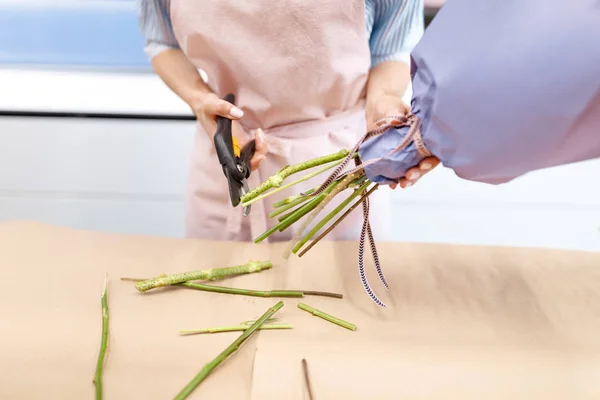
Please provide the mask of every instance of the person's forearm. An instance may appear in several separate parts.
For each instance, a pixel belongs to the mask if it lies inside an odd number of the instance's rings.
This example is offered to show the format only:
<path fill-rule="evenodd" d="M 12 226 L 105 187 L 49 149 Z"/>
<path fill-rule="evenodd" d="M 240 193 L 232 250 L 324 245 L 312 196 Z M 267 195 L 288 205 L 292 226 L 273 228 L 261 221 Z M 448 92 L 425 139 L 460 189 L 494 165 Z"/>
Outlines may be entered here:
<path fill-rule="evenodd" d="M 396 61 L 387 61 L 379 64 L 372 68 L 369 75 L 367 90 L 367 101 L 375 99 L 382 95 L 393 95 L 402 98 L 410 82 L 410 66 L 404 62 Z"/>
<path fill-rule="evenodd" d="M 202 95 L 211 92 L 198 71 L 181 50 L 177 49 L 169 49 L 157 55 L 152 61 L 152 66 L 157 75 L 162 79 L 165 84 L 194 110 L 195 110 L 198 103 L 202 101 Z"/>

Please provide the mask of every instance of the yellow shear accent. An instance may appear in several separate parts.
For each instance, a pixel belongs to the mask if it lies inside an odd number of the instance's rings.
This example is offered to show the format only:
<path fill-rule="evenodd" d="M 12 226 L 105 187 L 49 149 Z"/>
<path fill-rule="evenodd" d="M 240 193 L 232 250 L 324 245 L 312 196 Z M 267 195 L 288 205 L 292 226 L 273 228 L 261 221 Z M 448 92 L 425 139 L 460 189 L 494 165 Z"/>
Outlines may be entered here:
<path fill-rule="evenodd" d="M 233 150 L 235 156 L 239 158 L 241 153 L 241 149 L 238 140 L 235 138 L 237 137 L 232 136 Z"/>

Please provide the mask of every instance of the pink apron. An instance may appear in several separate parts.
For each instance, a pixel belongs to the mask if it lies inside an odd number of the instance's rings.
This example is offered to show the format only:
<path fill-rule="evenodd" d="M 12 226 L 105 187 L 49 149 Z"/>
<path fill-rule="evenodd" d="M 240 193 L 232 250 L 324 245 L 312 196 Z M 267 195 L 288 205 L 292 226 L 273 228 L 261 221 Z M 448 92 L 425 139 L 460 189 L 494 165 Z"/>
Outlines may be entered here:
<path fill-rule="evenodd" d="M 269 153 L 258 170 L 252 173 L 249 182 L 251 189 L 285 166 L 354 146 L 366 130 L 364 114 L 364 93 L 370 67 L 370 57 L 363 0 L 283 0 L 277 1 L 255 0 L 171 0 L 171 15 L 174 32 L 183 51 L 193 64 L 207 73 L 209 87 L 222 98 L 227 93 L 236 94 L 236 103 L 245 113 L 241 123 L 249 133 L 260 127 L 264 130 Z M 198 124 L 190 171 L 186 217 L 186 236 L 193 238 L 242 241 L 252 240 L 278 221 L 268 218 L 274 202 L 317 185 L 327 177 L 327 173 L 254 204 L 249 217 L 243 217 L 241 208 L 233 208 L 230 203 L 227 184 L 213 147 L 202 127 Z M 383 186 L 371 196 L 371 222 L 375 237 L 381 240 L 391 240 L 391 190 Z M 359 238 L 363 214 L 358 210 L 329 234 L 327 239 L 348 240 Z M 270 241 L 289 240 L 294 233 L 293 228 L 271 236 Z M 336 199 L 325 210 L 332 210 L 343 199 Z"/>

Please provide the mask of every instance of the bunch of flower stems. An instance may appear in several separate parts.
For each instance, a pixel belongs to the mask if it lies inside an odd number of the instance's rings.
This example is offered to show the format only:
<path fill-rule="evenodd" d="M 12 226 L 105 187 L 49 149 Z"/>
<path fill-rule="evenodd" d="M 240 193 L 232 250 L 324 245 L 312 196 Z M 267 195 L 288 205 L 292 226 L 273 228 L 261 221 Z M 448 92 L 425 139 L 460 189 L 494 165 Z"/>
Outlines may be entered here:
<path fill-rule="evenodd" d="M 291 253 L 301 256 L 305 253 L 329 233 L 373 192 L 378 186 L 369 181 L 362 171 L 336 179 L 324 192 L 314 195 L 310 195 L 316 191 L 317 187 L 311 189 L 299 195 L 294 195 L 275 203 L 269 217 L 278 221 L 275 225 L 255 239 L 255 243 L 261 242 L 276 232 L 283 232 L 302 220 L 302 224 L 296 232 L 286 253 L 286 257 Z M 247 206 L 273 195 L 328 171 L 340 165 L 349 154 L 349 150 L 343 149 L 338 152 L 303 162 L 298 164 L 285 167 L 242 197 L 242 206 Z M 341 203 L 325 216 L 310 229 L 310 225 L 315 219 L 336 196 L 350 192 Z M 290 183 L 284 184 L 285 180 L 295 174 L 312 169 L 319 168 Z M 337 217 L 345 208 L 346 212 Z M 357 153 L 352 157 L 358 157 Z M 328 228 L 324 229 L 329 222 Z"/>

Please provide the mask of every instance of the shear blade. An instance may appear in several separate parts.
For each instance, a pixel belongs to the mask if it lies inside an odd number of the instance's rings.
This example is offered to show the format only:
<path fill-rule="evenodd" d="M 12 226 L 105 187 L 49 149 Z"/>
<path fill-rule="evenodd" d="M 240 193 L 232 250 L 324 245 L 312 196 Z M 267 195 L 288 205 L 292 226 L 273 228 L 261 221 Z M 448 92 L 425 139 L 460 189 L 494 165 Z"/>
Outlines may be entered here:
<path fill-rule="evenodd" d="M 246 180 L 244 179 L 242 183 L 242 187 L 241 190 L 242 196 L 248 193 L 249 192 L 249 188 Z M 243 208 L 243 215 L 246 217 L 250 214 L 251 210 L 251 206 L 249 205 Z"/>

